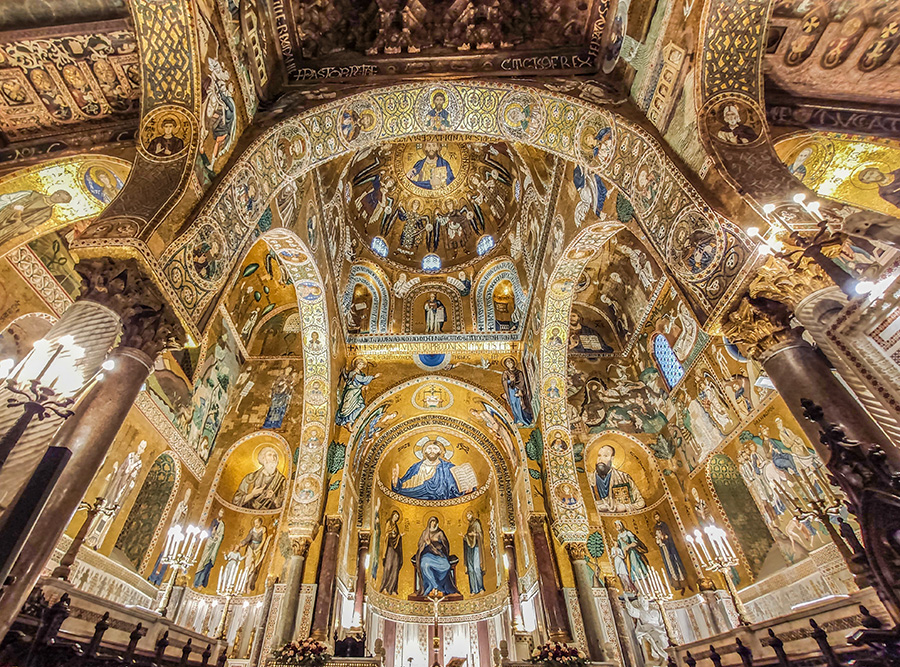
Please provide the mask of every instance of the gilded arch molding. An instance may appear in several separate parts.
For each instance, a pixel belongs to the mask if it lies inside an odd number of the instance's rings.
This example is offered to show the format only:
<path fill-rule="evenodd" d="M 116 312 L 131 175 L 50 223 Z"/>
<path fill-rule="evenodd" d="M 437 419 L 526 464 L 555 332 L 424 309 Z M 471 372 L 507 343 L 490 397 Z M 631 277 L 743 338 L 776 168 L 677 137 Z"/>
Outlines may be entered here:
<path fill-rule="evenodd" d="M 476 386 L 464 381 L 446 376 L 429 374 L 403 382 L 380 394 L 361 414 L 347 442 L 347 455 L 345 459 L 343 477 L 341 483 L 339 501 L 339 513 L 343 515 L 347 498 L 347 481 L 359 477 L 361 464 L 367 460 L 375 445 L 375 441 L 368 441 L 367 434 L 370 428 L 372 415 L 397 395 L 433 381 L 467 391 L 476 396 L 503 417 L 508 425 L 515 424 L 506 407 L 500 404 L 493 396 Z M 527 470 L 527 458 L 525 452 L 525 447 L 518 429 L 511 426 L 508 445 L 499 447 L 500 456 L 507 462 L 510 472 L 520 469 Z M 524 485 L 524 499 L 530 512 L 533 506 L 530 482 Z M 491 438 L 480 429 L 473 429 L 481 434 L 488 442 L 492 442 Z M 357 516 L 364 517 L 362 512 Z"/>
<path fill-rule="evenodd" d="M 502 258 L 485 267 L 475 278 L 474 303 L 476 329 L 482 332 L 491 331 L 495 323 L 495 314 L 492 296 L 497 284 L 503 280 L 509 280 L 513 287 L 515 310 L 522 313 L 526 307 L 528 299 L 522 288 L 515 265 L 511 258 Z"/>
<path fill-rule="evenodd" d="M 140 127 L 138 133 L 137 152 L 132 171 L 121 192 L 82 235 L 86 239 L 107 239 L 143 255 L 147 257 L 146 238 L 173 208 L 185 193 L 196 155 L 200 132 L 200 61 L 197 25 L 196 4 L 188 0 L 156 0 L 152 2 L 129 2 L 139 48 L 142 86 Z M 134 243 L 121 243 L 128 238 Z"/>
<path fill-rule="evenodd" d="M 714 315 L 743 266 L 748 241 L 739 228 L 714 211 L 643 128 L 600 107 L 559 94 L 510 84 L 469 81 L 465 82 L 405 84 L 362 93 L 303 112 L 272 127 L 249 146 L 197 212 L 189 228 L 156 258 L 138 237 L 111 233 L 80 240 L 80 245 L 104 245 L 119 244 L 147 255 L 148 262 L 161 273 L 160 279 L 185 320 L 193 324 L 222 287 L 238 253 L 281 187 L 332 159 L 361 148 L 408 137 L 451 134 L 476 140 L 516 141 L 556 155 L 599 174 L 627 195 L 633 191 L 632 178 L 636 162 L 651 159 L 660 173 L 661 189 L 641 208 L 638 220 L 660 254 L 681 262 L 685 229 L 703 228 L 711 245 L 711 257 L 701 270 L 684 269 L 680 274 L 697 310 L 705 316 Z M 220 241 L 222 262 L 216 275 L 201 277 L 191 263 L 192 251 L 202 234 Z M 437 134 L 426 124 L 431 95 L 440 89 L 448 100 L 451 128 Z M 342 134 L 340 118 L 349 109 L 370 112 L 376 122 L 349 135 Z M 526 124 L 512 125 L 506 111 L 514 106 L 529 107 L 531 114 Z"/>
<path fill-rule="evenodd" d="M 554 338 L 553 329 L 568 330 L 575 285 L 587 264 L 617 232 L 625 227 L 620 223 L 602 222 L 581 231 L 564 251 L 550 278 L 545 297 L 540 356 L 541 429 L 545 440 L 560 437 L 568 443 L 564 454 L 549 447 L 544 447 L 544 465 L 547 472 L 545 501 L 553 519 L 552 528 L 558 539 L 564 542 L 585 541 L 590 531 L 585 504 L 579 486 L 574 487 L 577 503 L 563 506 L 554 493 L 557 486 L 577 478 L 566 398 L 568 348 L 565 342 Z"/>
<path fill-rule="evenodd" d="M 344 312 L 348 312 L 352 304 L 354 289 L 357 284 L 362 285 L 370 291 L 373 299 L 368 326 L 370 334 L 387 333 L 391 306 L 390 283 L 382 270 L 376 265 L 370 262 L 362 261 L 353 265 L 350 270 L 347 286 L 341 300 L 341 307 Z"/>
<path fill-rule="evenodd" d="M 792 175 L 776 154 L 766 119 L 762 65 L 766 44 L 767 29 L 775 0 L 707 0 L 704 5 L 700 31 L 700 75 L 698 83 L 698 125 L 701 138 L 722 169 L 723 174 L 740 193 L 749 197 L 756 211 L 765 217 L 762 207 L 769 203 L 777 207 L 773 213 L 797 229 L 815 229 L 818 222 L 792 199 L 796 193 L 804 193 L 809 200 L 817 199 L 823 202 L 822 213 L 837 221 L 845 218 L 837 212 L 845 205 L 824 198 L 813 192 Z M 844 221 L 844 228 L 851 233 L 858 226 L 864 230 L 868 223 L 895 220 L 880 213 L 866 211 Z M 740 115 L 739 137 L 724 127 L 724 116 L 730 113 Z"/>
<path fill-rule="evenodd" d="M 284 228 L 275 228 L 260 237 L 278 257 L 294 283 L 301 320 L 301 334 L 303 342 L 303 409 L 300 434 L 300 452 L 294 485 L 287 503 L 287 528 L 290 535 L 309 537 L 315 530 L 326 494 L 323 488 L 326 464 L 325 437 L 330 431 L 331 413 L 327 390 L 331 385 L 331 364 L 329 346 L 325 342 L 330 340 L 324 284 L 309 250 L 296 234 Z M 317 334 L 320 343 L 316 345 L 309 344 L 313 334 Z M 312 390 L 318 382 L 318 391 Z"/>

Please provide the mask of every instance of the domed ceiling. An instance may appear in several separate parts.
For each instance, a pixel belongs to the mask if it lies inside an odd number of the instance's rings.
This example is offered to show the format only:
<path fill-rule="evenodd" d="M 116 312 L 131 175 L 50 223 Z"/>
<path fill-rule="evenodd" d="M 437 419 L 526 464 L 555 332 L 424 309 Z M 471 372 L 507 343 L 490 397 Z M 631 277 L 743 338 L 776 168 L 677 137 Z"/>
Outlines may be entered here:
<path fill-rule="evenodd" d="M 347 178 L 351 186 L 347 201 L 347 218 L 360 243 L 399 268 L 413 271 L 432 270 L 447 271 L 470 263 L 499 246 L 512 227 L 518 211 L 519 175 L 509 146 L 504 143 L 487 144 L 470 142 L 419 140 L 391 143 L 360 151 L 349 164 Z M 422 265 L 427 254 L 440 257 L 440 266 Z"/>

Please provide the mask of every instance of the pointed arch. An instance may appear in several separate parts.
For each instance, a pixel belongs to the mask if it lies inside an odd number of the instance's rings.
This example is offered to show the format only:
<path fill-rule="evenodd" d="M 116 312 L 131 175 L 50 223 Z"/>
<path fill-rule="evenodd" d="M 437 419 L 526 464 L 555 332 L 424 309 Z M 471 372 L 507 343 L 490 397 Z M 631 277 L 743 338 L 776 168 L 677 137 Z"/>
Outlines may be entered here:
<path fill-rule="evenodd" d="M 370 262 L 359 262 L 351 267 L 347 285 L 341 301 L 341 308 L 344 313 L 348 313 L 352 303 L 354 290 L 357 285 L 362 285 L 370 291 L 373 300 L 369 318 L 368 332 L 375 334 L 387 333 L 391 305 L 389 281 L 382 270 Z"/>
<path fill-rule="evenodd" d="M 146 255 L 150 266 L 159 267 L 176 309 L 194 333 L 206 307 L 226 281 L 240 247 L 256 232 L 256 225 L 280 190 L 311 170 L 345 154 L 402 138 L 459 132 L 490 141 L 517 141 L 583 166 L 627 194 L 635 191 L 631 176 L 636 156 L 653 156 L 665 185 L 662 195 L 647 201 L 637 216 L 631 206 L 622 213 L 635 218 L 649 236 L 657 252 L 674 260 L 679 278 L 704 316 L 717 316 L 743 269 L 751 243 L 741 230 L 717 213 L 685 178 L 654 137 L 634 123 L 604 108 L 556 93 L 503 83 L 459 81 L 404 84 L 368 91 L 305 111 L 274 125 L 251 144 L 231 168 L 179 236 L 156 256 L 142 240 L 122 238 L 116 242 Z M 427 124 L 428 98 L 438 89 L 454 101 L 451 127 L 439 132 Z M 221 258 L 212 275 L 200 276 L 193 262 L 193 248 L 211 236 L 220 240 Z M 348 105 L 371 112 L 374 122 L 351 141 L 336 130 Z M 703 229 L 704 261 L 701 270 L 683 263 L 684 229 Z M 509 125 L 503 110 L 513 105 L 526 104 L 532 110 L 528 131 Z M 81 236 L 75 245 L 110 245 L 98 234 Z"/>
<path fill-rule="evenodd" d="M 564 341 L 554 338 L 553 330 L 568 330 L 575 285 L 588 262 L 600 252 L 609 239 L 625 227 L 621 223 L 602 222 L 582 230 L 563 252 L 553 271 L 546 291 L 541 336 L 541 427 L 545 440 L 560 438 L 569 444 L 565 449 L 544 448 L 545 468 L 547 472 L 547 504 L 553 518 L 553 529 L 560 542 L 584 541 L 590 531 L 584 502 L 579 489 L 575 488 L 577 502 L 571 505 L 563 505 L 557 498 L 555 487 L 577 477 L 568 413 L 566 386 L 567 346 Z"/>
<path fill-rule="evenodd" d="M 462 301 L 458 292 L 455 288 L 447 283 L 429 282 L 415 286 L 405 297 L 403 305 L 402 334 L 412 333 L 413 307 L 415 300 L 424 293 L 431 292 L 442 294 L 450 300 L 451 304 L 448 320 L 453 325 L 453 332 L 463 332 L 462 319 Z"/>
<path fill-rule="evenodd" d="M 304 372 L 303 409 L 300 442 L 322 441 L 322 436 L 329 432 L 331 409 L 330 403 L 322 393 L 306 391 L 314 382 L 326 387 L 331 387 L 330 335 L 323 281 L 310 251 L 299 237 L 288 229 L 276 228 L 260 236 L 279 259 L 295 285 L 301 320 L 302 355 Z M 299 467 L 309 472 L 297 476 L 290 497 L 286 502 L 288 509 L 288 530 L 293 536 L 311 536 L 316 527 L 325 495 L 323 485 L 326 468 L 326 451 L 324 446 L 302 448 L 303 461 Z"/>
<path fill-rule="evenodd" d="M 512 284 L 516 313 L 523 314 L 527 305 L 527 296 L 522 288 L 516 268 L 511 258 L 501 258 L 482 269 L 476 277 L 474 295 L 476 319 L 476 329 L 481 332 L 496 331 L 496 323 L 493 300 L 492 296 L 497 285 L 503 280 L 508 280 Z"/>

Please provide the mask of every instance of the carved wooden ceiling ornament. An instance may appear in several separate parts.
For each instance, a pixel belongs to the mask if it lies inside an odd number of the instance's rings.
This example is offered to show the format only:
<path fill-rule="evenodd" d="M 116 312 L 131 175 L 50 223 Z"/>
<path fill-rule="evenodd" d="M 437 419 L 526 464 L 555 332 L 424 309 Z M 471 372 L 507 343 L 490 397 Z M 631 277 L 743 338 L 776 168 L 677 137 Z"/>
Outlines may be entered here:
<path fill-rule="evenodd" d="M 272 0 L 272 11 L 289 82 L 334 78 L 349 79 L 376 75 L 393 76 L 467 72 L 518 73 L 545 71 L 592 71 L 598 66 L 610 4 L 609 0 L 541 0 L 524 4 L 510 0 L 370 0 L 364 3 L 347 0 Z"/>

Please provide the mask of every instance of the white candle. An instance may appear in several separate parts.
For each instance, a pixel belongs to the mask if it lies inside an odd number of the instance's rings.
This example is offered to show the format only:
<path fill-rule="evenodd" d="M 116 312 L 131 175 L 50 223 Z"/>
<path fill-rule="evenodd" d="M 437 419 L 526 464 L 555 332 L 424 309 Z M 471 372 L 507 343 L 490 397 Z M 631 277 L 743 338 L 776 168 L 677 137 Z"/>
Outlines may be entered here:
<path fill-rule="evenodd" d="M 736 553 L 732 548 L 729 541 L 726 533 L 722 530 L 722 542 L 730 558 L 736 558 Z"/>
<path fill-rule="evenodd" d="M 653 579 L 656 589 L 658 596 L 661 597 L 665 596 L 665 591 L 663 587 L 661 579 L 658 571 L 654 569 L 652 572 Z"/>
<path fill-rule="evenodd" d="M 707 564 L 711 561 L 710 557 L 709 552 L 706 547 L 704 539 L 702 534 L 699 530 L 695 530 L 694 535 L 697 544 L 702 551 L 703 555 L 703 563 Z"/>
<path fill-rule="evenodd" d="M 640 579 L 636 579 L 634 583 L 635 583 L 637 588 L 638 588 L 639 593 L 643 595 L 644 597 L 648 597 L 647 593 L 641 580 Z"/>
<path fill-rule="evenodd" d="M 170 547 L 173 537 L 173 530 L 170 528 L 168 532 L 166 541 L 162 553 L 163 557 L 167 557 L 169 552 Z"/>

